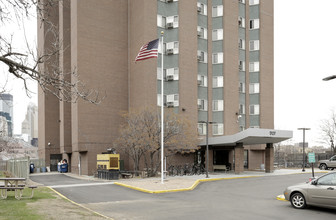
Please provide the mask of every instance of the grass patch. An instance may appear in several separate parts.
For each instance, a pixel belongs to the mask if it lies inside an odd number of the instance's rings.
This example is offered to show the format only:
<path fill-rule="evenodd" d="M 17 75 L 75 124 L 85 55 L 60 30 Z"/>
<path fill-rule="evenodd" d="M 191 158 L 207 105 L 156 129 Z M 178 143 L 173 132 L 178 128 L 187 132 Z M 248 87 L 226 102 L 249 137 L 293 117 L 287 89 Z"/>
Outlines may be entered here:
<path fill-rule="evenodd" d="M 21 219 L 34 220 L 45 219 L 44 216 L 39 215 L 36 211 L 27 207 L 27 203 L 31 203 L 41 199 L 55 199 L 54 192 L 51 190 L 45 187 L 38 187 L 38 188 L 34 190 L 34 197 L 31 199 L 23 199 L 19 200 L 15 199 L 15 195 L 14 191 L 7 192 L 8 198 L 3 200 L 0 200 L 0 219 Z M 31 195 L 31 189 L 25 188 L 23 192 L 23 196 L 27 196 Z"/>

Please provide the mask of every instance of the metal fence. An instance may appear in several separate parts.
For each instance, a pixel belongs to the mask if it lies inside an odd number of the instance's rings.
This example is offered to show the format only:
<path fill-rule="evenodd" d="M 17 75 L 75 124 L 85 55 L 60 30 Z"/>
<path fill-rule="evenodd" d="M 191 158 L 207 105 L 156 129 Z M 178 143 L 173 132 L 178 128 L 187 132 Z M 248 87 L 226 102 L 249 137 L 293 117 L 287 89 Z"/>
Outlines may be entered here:
<path fill-rule="evenodd" d="M 24 157 L 26 158 L 9 159 L 11 160 L 4 161 L 0 161 L 0 170 L 9 172 L 14 176 L 16 177 L 29 178 L 30 168 L 30 164 L 34 164 L 35 170 L 40 170 L 45 167 L 45 161 L 41 159 L 31 159 L 28 157 Z"/>
<path fill-rule="evenodd" d="M 6 171 L 7 169 L 7 162 L 5 161 L 0 160 L 0 171 Z"/>
<path fill-rule="evenodd" d="M 303 155 L 302 153 L 290 154 L 286 154 L 283 152 L 275 152 L 274 157 L 274 163 L 280 168 L 302 168 L 303 162 Z M 315 153 L 315 161 L 316 161 L 314 165 L 316 168 L 318 165 L 318 161 L 321 160 L 329 159 L 334 154 L 326 153 Z M 306 167 L 310 167 L 312 165 L 308 163 L 308 157 L 309 156 L 305 155 Z"/>
<path fill-rule="evenodd" d="M 45 160 L 41 159 L 30 159 L 30 163 L 28 164 L 34 164 L 35 170 L 35 171 L 37 170 L 42 171 L 42 168 L 45 168 Z"/>
<path fill-rule="evenodd" d="M 11 173 L 13 175 L 17 177 L 28 178 L 29 176 L 29 158 L 22 158 L 18 159 L 12 159 L 7 161 L 7 171 Z"/>

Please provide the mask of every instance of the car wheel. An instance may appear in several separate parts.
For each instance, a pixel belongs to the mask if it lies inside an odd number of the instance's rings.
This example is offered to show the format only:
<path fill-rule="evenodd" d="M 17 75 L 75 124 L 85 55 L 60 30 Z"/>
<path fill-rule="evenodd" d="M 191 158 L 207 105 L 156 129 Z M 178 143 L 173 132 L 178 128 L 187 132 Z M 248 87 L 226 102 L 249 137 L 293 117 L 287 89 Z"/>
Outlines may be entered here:
<path fill-rule="evenodd" d="M 322 170 L 327 170 L 327 168 L 328 168 L 326 164 L 321 164 L 319 168 Z"/>
<path fill-rule="evenodd" d="M 306 201 L 304 196 L 300 193 L 295 193 L 292 195 L 290 200 L 293 207 L 298 209 L 302 209 L 306 207 Z"/>

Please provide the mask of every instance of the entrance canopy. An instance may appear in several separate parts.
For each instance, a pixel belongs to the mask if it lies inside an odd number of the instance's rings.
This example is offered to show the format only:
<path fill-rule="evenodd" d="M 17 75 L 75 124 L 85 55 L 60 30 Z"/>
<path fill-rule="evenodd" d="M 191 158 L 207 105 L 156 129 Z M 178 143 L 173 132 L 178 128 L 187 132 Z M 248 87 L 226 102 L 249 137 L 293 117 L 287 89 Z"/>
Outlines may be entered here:
<path fill-rule="evenodd" d="M 238 143 L 245 145 L 265 144 L 272 143 L 276 143 L 284 141 L 289 139 L 293 137 L 293 131 L 283 130 L 266 129 L 252 128 L 248 128 L 248 129 L 232 135 L 215 137 L 210 137 L 208 140 L 208 145 L 217 146 L 234 146 Z M 202 146 L 206 145 L 206 141 L 205 139 L 199 144 Z"/>

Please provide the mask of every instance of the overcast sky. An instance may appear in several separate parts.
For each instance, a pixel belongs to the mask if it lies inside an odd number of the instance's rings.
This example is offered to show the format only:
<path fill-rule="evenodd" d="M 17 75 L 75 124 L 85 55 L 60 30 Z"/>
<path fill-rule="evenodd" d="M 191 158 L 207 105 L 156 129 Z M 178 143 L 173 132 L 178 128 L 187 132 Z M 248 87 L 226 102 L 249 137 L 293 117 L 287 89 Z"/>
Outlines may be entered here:
<path fill-rule="evenodd" d="M 335 63 L 336 44 L 334 42 L 336 38 L 336 31 L 334 23 L 336 20 L 336 0 L 274 0 L 275 6 L 274 5 L 275 67 L 275 129 L 294 130 L 294 136 L 290 143 L 302 142 L 302 131 L 296 131 L 300 127 L 307 127 L 312 129 L 306 132 L 306 141 L 309 142 L 309 146 L 316 145 L 321 145 L 319 142 L 319 128 L 322 119 L 326 119 L 330 117 L 331 110 L 336 109 L 336 79 L 331 81 L 321 81 L 324 77 L 336 74 Z M 10 86 L 11 92 L 14 96 L 14 115 L 15 125 L 14 134 L 21 133 L 21 123 L 24 119 L 27 106 L 29 102 L 33 102 L 37 104 L 37 94 L 30 99 L 26 97 L 23 88 L 22 83 L 16 80 Z M 36 32 L 36 26 L 33 22 L 29 27 L 29 35 L 31 40 L 36 44 L 34 37 Z M 37 86 L 32 87 L 37 93 Z"/>
<path fill-rule="evenodd" d="M 302 142 L 303 135 L 301 131 L 296 130 L 300 127 L 307 127 L 312 129 L 306 132 L 306 140 L 310 146 L 318 144 L 320 131 L 319 128 L 322 119 L 330 118 L 331 110 L 335 109 L 336 103 L 335 95 L 336 93 L 336 79 L 331 81 L 322 81 L 322 78 L 331 75 L 336 75 L 335 64 L 335 57 L 336 45 L 334 42 L 336 38 L 336 31 L 334 23 L 336 20 L 336 0 L 275 0 L 274 12 L 275 40 L 275 129 L 281 129 L 294 130 L 293 143 Z"/>

